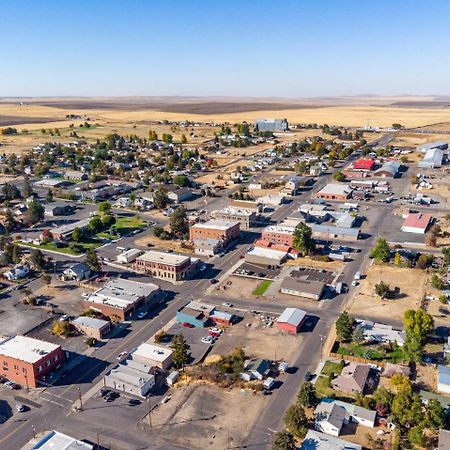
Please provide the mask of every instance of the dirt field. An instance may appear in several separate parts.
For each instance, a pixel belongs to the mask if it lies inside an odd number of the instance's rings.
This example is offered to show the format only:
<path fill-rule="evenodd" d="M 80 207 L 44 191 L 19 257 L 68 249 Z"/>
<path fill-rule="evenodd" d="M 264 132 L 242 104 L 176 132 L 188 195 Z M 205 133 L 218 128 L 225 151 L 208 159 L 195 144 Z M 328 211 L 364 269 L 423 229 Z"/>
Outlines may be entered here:
<path fill-rule="evenodd" d="M 216 293 L 230 298 L 253 298 L 252 293 L 257 286 L 260 282 L 260 280 L 255 279 L 236 276 L 230 276 L 216 287 L 212 293 Z M 222 289 L 225 285 L 226 289 Z"/>
<path fill-rule="evenodd" d="M 374 265 L 370 266 L 366 278 L 362 280 L 358 293 L 354 298 L 348 309 L 349 313 L 356 317 L 383 321 L 386 318 L 394 318 L 401 322 L 404 311 L 408 309 L 418 309 L 422 296 L 426 289 L 425 285 L 427 277 L 426 272 L 418 269 L 410 269 L 400 268 L 389 265 Z M 387 283 L 392 289 L 396 287 L 400 288 L 400 297 L 392 300 L 383 300 L 374 294 L 374 286 L 381 281 Z"/>
<path fill-rule="evenodd" d="M 338 261 L 333 261 L 327 262 L 314 260 L 309 257 L 301 257 L 294 260 L 291 259 L 287 261 L 286 265 L 298 266 L 311 267 L 311 268 L 324 269 L 329 271 L 338 272 L 344 267 L 345 263 Z"/>
<path fill-rule="evenodd" d="M 389 144 L 393 146 L 404 147 L 414 147 L 438 140 L 449 140 L 450 136 L 446 134 L 429 134 L 399 133 Z M 449 127 L 450 130 L 450 124 Z"/>
<path fill-rule="evenodd" d="M 192 385 L 184 388 L 174 389 L 171 400 L 167 403 L 159 406 L 152 412 L 152 421 L 154 432 L 160 435 L 166 435 L 169 442 L 181 445 L 186 448 L 222 450 L 228 448 L 238 447 L 240 443 L 249 432 L 262 410 L 267 399 L 260 394 L 255 394 L 246 390 L 225 390 L 212 385 Z"/>
<path fill-rule="evenodd" d="M 338 102 L 334 101 L 318 102 L 310 101 L 310 107 L 305 107 L 305 103 L 296 105 L 291 102 L 268 102 L 258 103 L 258 108 L 255 112 L 255 102 L 216 102 L 208 101 L 187 103 L 182 101 L 172 102 L 172 106 L 154 104 L 150 106 L 144 102 L 130 101 L 121 106 L 92 99 L 90 105 L 88 98 L 83 102 L 75 101 L 67 102 L 55 100 L 41 101 L 44 106 L 30 102 L 24 105 L 18 103 L 0 104 L 0 116 L 12 117 L 15 122 L 22 117 L 29 118 L 29 122 L 24 122 L 23 128 L 38 129 L 42 126 L 32 122 L 38 117 L 41 121 L 45 118 L 53 119 L 51 127 L 66 127 L 70 123 L 63 119 L 66 113 L 88 115 L 93 121 L 103 124 L 138 124 L 144 122 L 163 120 L 181 120 L 185 119 L 235 123 L 245 120 L 250 121 L 263 117 L 278 117 L 285 118 L 294 123 L 312 123 L 348 126 L 363 126 L 368 118 L 373 126 L 389 126 L 396 121 L 408 127 L 423 126 L 435 123 L 450 121 L 450 111 L 444 108 L 395 107 L 386 105 L 386 100 L 380 99 L 361 100 L 354 99 Z"/>
<path fill-rule="evenodd" d="M 303 336 L 299 335 L 290 335 L 283 333 L 274 326 L 269 328 L 263 328 L 262 320 L 260 315 L 255 316 L 247 315 L 241 322 L 225 330 L 225 333 L 219 338 L 210 355 L 224 355 L 229 353 L 237 347 L 242 347 L 248 357 L 265 358 L 278 361 L 283 360 L 290 361 L 295 351 L 301 344 Z M 248 326 L 249 322 L 252 325 Z"/>

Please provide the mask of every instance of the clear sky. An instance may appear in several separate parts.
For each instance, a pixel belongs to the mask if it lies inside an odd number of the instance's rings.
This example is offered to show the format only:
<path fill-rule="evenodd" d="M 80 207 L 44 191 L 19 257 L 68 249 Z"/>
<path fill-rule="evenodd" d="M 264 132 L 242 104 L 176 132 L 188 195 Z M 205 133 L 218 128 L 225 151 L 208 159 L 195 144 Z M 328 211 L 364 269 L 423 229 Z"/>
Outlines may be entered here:
<path fill-rule="evenodd" d="M 441 0 L 141 0 L 5 0 L 1 2 L 0 27 L 0 96 L 60 96 L 195 95 L 307 97 L 312 96 L 375 94 L 389 95 L 406 94 L 450 94 L 450 1 Z"/>

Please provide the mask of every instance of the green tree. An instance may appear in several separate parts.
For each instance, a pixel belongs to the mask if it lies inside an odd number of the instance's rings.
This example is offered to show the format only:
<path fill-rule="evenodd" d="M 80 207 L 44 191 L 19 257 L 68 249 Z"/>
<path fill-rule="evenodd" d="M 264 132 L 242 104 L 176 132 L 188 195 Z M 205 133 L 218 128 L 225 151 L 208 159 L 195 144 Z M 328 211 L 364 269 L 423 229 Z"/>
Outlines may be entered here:
<path fill-rule="evenodd" d="M 28 175 L 24 175 L 24 181 L 22 197 L 26 198 L 30 197 L 33 193 L 31 188 L 29 179 Z"/>
<path fill-rule="evenodd" d="M 395 252 L 394 260 L 394 264 L 397 266 L 401 266 L 403 263 L 402 257 L 401 256 L 399 252 Z"/>
<path fill-rule="evenodd" d="M 190 347 L 187 343 L 182 333 L 174 336 L 172 342 L 171 347 L 173 350 L 173 362 L 176 367 L 180 367 L 184 368 L 184 367 L 188 362 L 190 358 Z"/>
<path fill-rule="evenodd" d="M 86 258 L 85 262 L 93 271 L 98 272 L 101 270 L 101 265 L 98 259 L 97 253 L 96 253 L 95 249 L 91 248 L 89 248 L 86 254 Z"/>
<path fill-rule="evenodd" d="M 284 422 L 287 428 L 294 436 L 298 438 L 302 438 L 306 435 L 307 431 L 308 420 L 306 416 L 304 408 L 299 404 L 294 404 L 289 407 L 286 413 L 284 418 Z"/>
<path fill-rule="evenodd" d="M 173 178 L 173 183 L 176 185 L 183 187 L 189 186 L 190 182 L 189 178 L 185 175 L 178 175 Z"/>
<path fill-rule="evenodd" d="M 434 274 L 431 279 L 431 285 L 436 289 L 441 290 L 445 289 L 446 285 L 441 277 L 440 277 L 436 274 Z"/>
<path fill-rule="evenodd" d="M 48 191 L 45 199 L 47 203 L 49 203 L 53 202 L 54 198 L 53 193 L 51 189 L 48 190 Z"/>
<path fill-rule="evenodd" d="M 332 177 L 333 177 L 334 180 L 340 182 L 344 182 L 346 179 L 345 175 L 341 172 L 335 172 Z"/>
<path fill-rule="evenodd" d="M 187 142 L 187 138 L 185 134 L 183 134 L 182 133 L 181 138 L 180 140 L 181 144 L 186 144 Z"/>
<path fill-rule="evenodd" d="M 72 233 L 72 240 L 77 243 L 81 241 L 82 237 L 82 232 L 79 227 L 75 227 Z"/>
<path fill-rule="evenodd" d="M 416 262 L 415 267 L 419 269 L 425 269 L 431 266 L 433 262 L 434 258 L 433 255 L 429 254 L 421 254 L 418 258 Z"/>
<path fill-rule="evenodd" d="M 169 203 L 169 199 L 167 194 L 167 190 L 163 188 L 160 188 L 153 193 L 153 202 L 156 208 L 161 209 L 165 208 L 168 204 Z"/>
<path fill-rule="evenodd" d="M 35 224 L 43 220 L 44 218 L 44 206 L 36 200 L 32 200 L 28 205 L 28 214 L 29 220 L 31 224 Z"/>
<path fill-rule="evenodd" d="M 339 340 L 343 342 L 347 342 L 351 340 L 353 331 L 355 326 L 355 321 L 352 317 L 351 318 L 345 310 L 340 315 L 335 324 L 336 330 L 336 334 Z"/>
<path fill-rule="evenodd" d="M 272 450 L 296 450 L 297 448 L 295 440 L 293 434 L 286 431 L 281 431 L 277 433 L 276 432 L 272 445 Z"/>
<path fill-rule="evenodd" d="M 110 213 L 111 209 L 111 205 L 109 202 L 105 201 L 104 202 L 100 202 L 98 206 L 98 212 L 103 215 L 106 215 Z"/>
<path fill-rule="evenodd" d="M 6 210 L 5 217 L 5 227 L 7 232 L 12 231 L 14 230 L 16 226 L 16 222 L 14 218 L 14 216 L 11 210 L 12 209 L 7 208 Z"/>
<path fill-rule="evenodd" d="M 315 387 L 311 382 L 307 381 L 302 384 L 299 392 L 297 398 L 297 402 L 301 405 L 305 407 L 311 407 L 316 403 L 317 399 Z"/>
<path fill-rule="evenodd" d="M 444 256 L 444 260 L 446 265 L 449 265 L 450 263 L 450 247 L 445 247 L 441 249 Z"/>
<path fill-rule="evenodd" d="M 394 396 L 389 390 L 382 386 L 378 387 L 373 396 L 375 403 L 375 408 L 377 412 L 380 416 L 385 417 L 390 413 L 392 403 Z"/>
<path fill-rule="evenodd" d="M 408 310 L 404 312 L 403 318 L 403 322 L 406 333 L 407 334 L 417 337 L 422 343 L 428 335 L 433 331 L 434 327 L 434 322 L 432 316 L 426 312 L 423 308 L 420 308 L 416 310 Z"/>
<path fill-rule="evenodd" d="M 424 447 L 426 443 L 426 439 L 424 433 L 424 429 L 422 425 L 417 425 L 408 430 L 407 437 L 408 435 L 408 441 L 415 446 Z"/>
<path fill-rule="evenodd" d="M 359 343 L 363 342 L 365 339 L 363 328 L 360 326 L 356 326 L 353 331 L 352 336 L 351 338 L 352 342 Z"/>
<path fill-rule="evenodd" d="M 116 223 L 116 220 L 114 216 L 110 214 L 105 214 L 107 215 L 103 215 L 103 216 L 101 219 L 103 227 L 108 228 L 109 228 Z"/>
<path fill-rule="evenodd" d="M 385 239 L 381 238 L 379 238 L 375 246 L 372 250 L 371 253 L 371 257 L 373 257 L 376 261 L 381 262 L 389 262 L 390 260 L 390 249 L 389 245 Z"/>
<path fill-rule="evenodd" d="M 32 265 L 35 270 L 40 271 L 45 267 L 46 262 L 43 253 L 38 249 L 33 249 L 31 252 L 29 257 L 29 261 Z"/>
<path fill-rule="evenodd" d="M 386 283 L 383 281 L 378 282 L 380 283 L 375 284 L 375 293 L 382 299 L 383 299 L 387 298 L 390 294 L 390 286 Z"/>
<path fill-rule="evenodd" d="M 188 232 L 189 228 L 188 224 L 187 215 L 185 208 L 178 208 L 170 215 L 170 227 L 172 233 L 178 236 L 186 236 Z"/>
<path fill-rule="evenodd" d="M 434 430 L 444 428 L 446 421 L 446 414 L 445 410 L 441 404 L 437 399 L 432 399 L 428 401 L 425 412 L 425 418 L 424 420 L 425 426 Z"/>
<path fill-rule="evenodd" d="M 312 236 L 312 229 L 304 223 L 302 221 L 295 229 L 293 233 L 293 247 L 300 251 L 300 255 L 305 256 L 309 255 L 314 252 L 315 246 L 315 242 Z"/>
<path fill-rule="evenodd" d="M 102 229 L 103 225 L 101 218 L 99 216 L 95 216 L 90 219 L 88 226 L 92 233 L 94 234 L 100 230 Z"/>
<path fill-rule="evenodd" d="M 11 259 L 13 263 L 18 264 L 21 260 L 21 252 L 20 247 L 16 244 L 18 243 L 13 243 L 12 246 Z"/>

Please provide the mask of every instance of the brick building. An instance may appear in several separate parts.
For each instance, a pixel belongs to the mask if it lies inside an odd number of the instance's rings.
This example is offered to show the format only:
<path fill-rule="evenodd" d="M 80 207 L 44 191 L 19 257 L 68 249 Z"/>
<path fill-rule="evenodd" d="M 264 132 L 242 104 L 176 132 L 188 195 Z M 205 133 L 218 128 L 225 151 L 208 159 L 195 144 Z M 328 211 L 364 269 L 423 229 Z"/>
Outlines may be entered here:
<path fill-rule="evenodd" d="M 13 337 L 9 337 L 0 341 L 0 375 L 15 383 L 32 388 L 36 388 L 38 384 L 38 380 L 60 367 L 64 361 L 64 354 L 61 346 L 29 337 L 17 335 Z"/>
<path fill-rule="evenodd" d="M 134 265 L 135 270 L 149 274 L 156 278 L 172 282 L 181 281 L 187 279 L 195 268 L 198 260 L 192 260 L 189 256 L 172 253 L 167 253 L 156 251 L 148 251 L 136 258 Z"/>
<path fill-rule="evenodd" d="M 265 228 L 262 232 L 261 240 L 264 241 L 275 244 L 283 244 L 292 247 L 293 239 L 293 233 L 295 229 L 294 227 L 285 226 L 281 225 L 272 225 Z"/>
<path fill-rule="evenodd" d="M 198 223 L 191 226 L 189 231 L 191 240 L 195 241 L 197 239 L 211 239 L 222 240 L 226 244 L 236 239 L 240 236 L 240 223 L 235 221 L 217 220 L 213 219 L 203 223 Z"/>
<path fill-rule="evenodd" d="M 328 200 L 332 200 L 345 201 L 351 197 L 352 193 L 352 189 L 349 185 L 343 184 L 338 184 L 332 183 L 328 184 L 324 187 L 316 194 L 317 198 L 320 198 Z"/>

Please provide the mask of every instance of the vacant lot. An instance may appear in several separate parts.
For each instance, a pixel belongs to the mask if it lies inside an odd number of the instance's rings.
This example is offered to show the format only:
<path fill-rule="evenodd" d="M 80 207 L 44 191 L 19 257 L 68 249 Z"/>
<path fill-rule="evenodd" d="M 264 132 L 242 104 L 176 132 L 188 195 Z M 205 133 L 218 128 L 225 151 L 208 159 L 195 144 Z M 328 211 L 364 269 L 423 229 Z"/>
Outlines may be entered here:
<path fill-rule="evenodd" d="M 234 349 L 238 347 L 242 347 L 248 357 L 264 358 L 272 360 L 285 360 L 289 362 L 296 349 L 300 346 L 303 339 L 302 335 L 292 335 L 284 334 L 274 326 L 265 328 L 260 315 L 246 315 L 244 319 L 239 323 L 227 329 L 212 349 L 211 355 L 223 355 L 228 354 Z"/>
<path fill-rule="evenodd" d="M 158 406 L 152 413 L 153 432 L 162 436 L 173 444 L 179 444 L 186 448 L 222 450 L 228 448 L 237 448 L 242 441 L 249 432 L 261 412 L 267 399 L 260 394 L 256 394 L 246 390 L 225 390 L 212 385 L 193 385 L 173 390 L 171 402 Z"/>
<path fill-rule="evenodd" d="M 382 321 L 388 319 L 401 321 L 403 312 L 408 309 L 418 309 L 424 291 L 427 275 L 425 271 L 414 269 L 399 268 L 391 265 L 380 265 L 372 264 L 367 273 L 367 277 L 361 281 L 360 289 L 358 294 L 354 298 L 348 309 L 349 312 L 356 317 L 368 318 Z M 383 281 L 389 285 L 391 289 L 399 288 L 400 293 L 395 299 L 389 300 L 382 300 L 374 293 L 375 285 L 381 281 Z"/>

